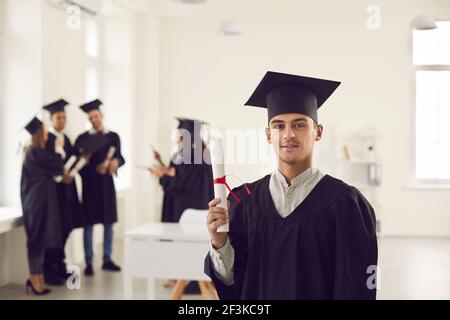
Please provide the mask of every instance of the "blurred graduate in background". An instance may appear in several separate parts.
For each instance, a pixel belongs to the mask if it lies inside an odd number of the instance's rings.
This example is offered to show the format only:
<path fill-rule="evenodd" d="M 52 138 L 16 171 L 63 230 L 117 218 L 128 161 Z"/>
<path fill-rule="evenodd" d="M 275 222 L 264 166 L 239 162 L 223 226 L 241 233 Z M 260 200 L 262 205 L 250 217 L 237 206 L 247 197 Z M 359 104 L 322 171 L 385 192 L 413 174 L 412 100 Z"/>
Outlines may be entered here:
<path fill-rule="evenodd" d="M 69 275 L 66 271 L 65 255 L 64 248 L 71 231 L 82 226 L 82 214 L 76 186 L 73 176 L 69 176 L 68 172 L 75 163 L 76 157 L 76 152 L 70 140 L 64 132 L 66 125 L 66 115 L 65 108 L 69 103 L 63 99 L 60 99 L 43 107 L 50 113 L 51 119 L 51 125 L 48 130 L 48 139 L 46 145 L 46 149 L 53 154 L 57 154 L 59 146 L 63 146 L 61 150 L 61 156 L 65 164 L 65 173 L 63 177 L 57 177 L 54 179 L 56 183 L 56 190 L 61 224 L 60 228 L 62 237 L 62 246 L 51 248 L 46 250 L 44 256 L 44 274 L 45 282 L 50 285 L 63 285 Z"/>
<path fill-rule="evenodd" d="M 170 222 L 175 223 L 179 222 L 181 216 L 186 209 L 194 209 L 207 210 L 209 199 L 212 199 L 214 194 L 213 177 L 209 151 L 201 136 L 201 127 L 206 123 L 196 120 L 181 118 L 176 118 L 179 122 L 178 128 L 177 141 L 178 149 L 171 159 L 169 166 L 165 166 L 158 151 L 154 151 L 154 155 L 159 164 L 150 169 L 151 173 L 158 178 L 164 192 L 162 215 L 162 222 Z M 185 290 L 185 293 L 198 293 L 200 288 L 194 283 L 190 283 Z M 173 287 L 175 283 L 174 279 L 164 283 L 166 288 Z"/>
<path fill-rule="evenodd" d="M 62 140 L 55 141 L 55 152 L 51 152 L 45 148 L 48 137 L 48 132 L 42 121 L 35 117 L 24 127 L 31 135 L 31 145 L 26 148 L 22 171 L 20 190 L 24 224 L 27 241 L 27 251 L 30 274 L 30 278 L 26 282 L 27 294 L 30 290 L 37 295 L 45 295 L 51 291 L 46 288 L 43 275 L 44 253 L 47 249 L 63 247 L 60 216 L 56 187 L 54 180 L 54 176 L 62 176 L 66 178 L 64 174 L 62 154 L 64 153 Z"/>
<path fill-rule="evenodd" d="M 75 145 L 78 153 L 88 155 L 89 163 L 79 171 L 82 178 L 83 193 L 84 234 L 84 245 L 86 265 L 85 275 L 90 276 L 94 275 L 93 262 L 93 226 L 96 224 L 103 224 L 104 228 L 103 255 L 103 264 L 102 269 L 116 272 L 122 269 L 112 261 L 113 226 L 117 221 L 117 215 L 116 192 L 113 177 L 119 168 L 125 164 L 125 160 L 121 153 L 121 144 L 119 135 L 106 129 L 103 124 L 103 114 L 100 109 L 102 102 L 97 99 L 79 107 L 88 115 L 92 128 L 79 136 L 76 141 Z"/>

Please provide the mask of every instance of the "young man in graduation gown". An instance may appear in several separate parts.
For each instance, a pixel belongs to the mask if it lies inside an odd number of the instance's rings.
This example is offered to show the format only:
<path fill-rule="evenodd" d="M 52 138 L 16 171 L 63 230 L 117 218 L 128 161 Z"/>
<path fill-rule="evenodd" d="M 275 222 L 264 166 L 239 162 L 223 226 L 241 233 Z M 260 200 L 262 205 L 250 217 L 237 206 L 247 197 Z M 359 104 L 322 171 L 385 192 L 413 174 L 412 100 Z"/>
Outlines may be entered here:
<path fill-rule="evenodd" d="M 278 168 L 271 174 L 248 185 L 252 194 L 247 196 L 241 186 L 233 191 L 241 199 L 240 203 L 229 197 L 229 210 L 216 207 L 220 199 L 210 201 L 207 223 L 212 239 L 210 251 L 205 261 L 205 271 L 214 282 L 221 299 L 376 299 L 374 273 L 377 263 L 377 244 L 374 209 L 357 189 L 322 172 L 313 166 L 312 157 L 315 142 L 321 140 L 323 128 L 318 122 L 317 111 L 338 86 L 339 82 L 272 72 L 267 72 L 246 105 L 267 108 L 268 116 L 267 141 L 273 145 L 278 157 Z M 216 228 L 230 221 L 229 233 L 218 233 Z"/>
<path fill-rule="evenodd" d="M 197 120 L 178 118 L 179 123 L 178 128 L 179 132 L 177 144 L 178 143 L 179 148 L 172 158 L 169 167 L 159 166 L 151 168 L 152 173 L 157 177 L 164 191 L 162 222 L 178 222 L 183 212 L 187 209 L 208 209 L 207 203 L 214 195 L 212 169 L 210 161 L 204 161 L 204 156 L 209 158 L 209 152 L 201 138 L 200 131 L 203 123 Z M 155 158 L 160 161 L 160 155 L 155 151 Z"/>
<path fill-rule="evenodd" d="M 72 229 L 77 228 L 82 226 L 81 219 L 81 206 L 78 197 L 77 189 L 73 179 L 68 174 L 71 168 L 67 168 L 64 176 L 57 177 L 54 179 L 56 183 L 56 190 L 61 223 L 62 247 L 51 248 L 46 250 L 44 256 L 44 272 L 45 282 L 50 285 L 63 285 L 68 276 L 66 268 L 64 247 Z M 58 147 L 56 143 L 57 141 L 64 146 L 61 153 L 64 163 L 67 163 L 70 158 L 76 155 L 75 150 L 71 143 L 70 139 L 63 133 L 66 125 L 66 117 L 65 108 L 68 102 L 63 99 L 61 99 L 44 106 L 44 109 L 50 113 L 51 119 L 51 125 L 48 130 L 48 139 L 46 145 L 46 149 L 51 152 L 56 154 Z"/>
<path fill-rule="evenodd" d="M 48 136 L 47 130 L 45 126 L 38 118 L 34 117 L 24 128 L 31 134 L 31 145 L 25 149 L 25 156 L 23 164 L 22 171 L 20 190 L 24 226 L 27 239 L 27 254 L 30 273 L 30 278 L 26 281 L 27 293 L 31 290 L 35 295 L 43 295 L 47 294 L 51 291 L 46 288 L 43 274 L 44 270 L 44 252 L 50 248 L 60 248 L 62 244 L 60 213 L 59 209 L 54 176 L 64 175 L 62 155 L 63 151 L 61 140 L 56 143 L 56 152 L 50 152 L 45 147 Z"/>
<path fill-rule="evenodd" d="M 89 155 L 89 162 L 80 172 L 82 180 L 82 202 L 84 222 L 84 245 L 86 265 L 85 275 L 90 276 L 94 275 L 93 262 L 93 226 L 96 224 L 103 224 L 104 228 L 103 257 L 103 265 L 101 269 L 111 271 L 120 271 L 120 267 L 115 264 L 111 259 L 113 238 L 113 226 L 117 221 L 117 215 L 116 194 L 113 177 L 116 173 L 119 167 L 125 164 L 125 160 L 121 153 L 121 146 L 120 139 L 117 133 L 105 129 L 103 125 L 103 114 L 100 109 L 102 102 L 97 99 L 79 107 L 88 115 L 92 128 L 88 131 L 80 135 L 77 139 L 75 145 L 79 153 L 84 153 L 82 149 L 84 145 L 89 146 L 89 141 L 97 136 L 106 139 L 106 143 Z M 111 159 L 106 159 L 112 147 L 116 148 Z"/>

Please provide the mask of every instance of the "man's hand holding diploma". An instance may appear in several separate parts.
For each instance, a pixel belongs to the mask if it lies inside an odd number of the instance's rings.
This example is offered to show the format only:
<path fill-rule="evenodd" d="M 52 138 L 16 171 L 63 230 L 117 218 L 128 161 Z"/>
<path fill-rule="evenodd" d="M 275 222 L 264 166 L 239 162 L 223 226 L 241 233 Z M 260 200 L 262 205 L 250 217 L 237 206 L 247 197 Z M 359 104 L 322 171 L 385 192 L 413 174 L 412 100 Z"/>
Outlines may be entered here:
<path fill-rule="evenodd" d="M 230 221 L 228 221 L 229 217 L 228 214 L 230 207 L 230 203 L 231 202 L 227 201 L 227 209 L 216 206 L 222 201 L 218 198 L 211 200 L 208 204 L 209 208 L 207 218 L 207 224 L 208 230 L 211 236 L 212 245 L 216 250 L 222 248 L 226 243 L 229 235 L 225 232 L 217 232 L 217 228 L 226 224 Z"/>

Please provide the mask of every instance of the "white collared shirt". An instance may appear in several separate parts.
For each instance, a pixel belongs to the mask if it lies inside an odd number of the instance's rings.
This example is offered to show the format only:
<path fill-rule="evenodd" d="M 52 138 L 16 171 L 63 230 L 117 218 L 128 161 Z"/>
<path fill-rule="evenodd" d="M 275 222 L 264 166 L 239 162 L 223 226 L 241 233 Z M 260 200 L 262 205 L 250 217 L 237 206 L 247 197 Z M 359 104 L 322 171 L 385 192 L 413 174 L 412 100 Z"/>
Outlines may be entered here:
<path fill-rule="evenodd" d="M 277 170 L 271 174 L 269 185 L 269 190 L 277 211 L 281 217 L 285 218 L 291 214 L 305 199 L 323 177 L 324 175 L 316 168 L 310 167 L 292 179 L 290 184 L 287 183 L 285 177 Z M 212 259 L 215 274 L 225 285 L 232 285 L 234 282 L 234 272 L 233 268 L 234 262 L 234 250 L 228 239 L 223 248 L 216 250 L 210 245 L 210 255 Z"/>
<path fill-rule="evenodd" d="M 88 130 L 88 133 L 91 135 L 93 135 L 99 132 L 97 131 L 92 127 L 92 128 Z M 105 129 L 104 128 L 101 132 L 101 133 L 106 134 L 110 133 L 109 132 L 109 130 Z"/>
<path fill-rule="evenodd" d="M 53 134 L 54 136 L 55 134 L 56 139 L 62 139 L 62 141 L 65 141 L 64 137 L 64 133 L 62 132 L 57 131 L 54 127 L 49 127 L 48 132 Z M 54 152 L 60 154 L 63 160 L 66 158 L 66 153 L 63 146 L 57 146 L 55 142 Z M 61 183 L 63 180 L 63 176 L 54 176 L 54 178 L 53 178 L 56 183 Z"/>
<path fill-rule="evenodd" d="M 55 134 L 56 139 L 62 139 L 63 143 L 65 141 L 64 134 L 61 130 L 61 132 L 56 130 L 54 127 L 49 127 L 48 132 L 53 134 L 54 136 Z M 63 160 L 66 158 L 66 153 L 63 146 L 56 146 L 56 143 L 55 145 L 55 149 L 54 151 L 59 154 L 60 154 Z"/>

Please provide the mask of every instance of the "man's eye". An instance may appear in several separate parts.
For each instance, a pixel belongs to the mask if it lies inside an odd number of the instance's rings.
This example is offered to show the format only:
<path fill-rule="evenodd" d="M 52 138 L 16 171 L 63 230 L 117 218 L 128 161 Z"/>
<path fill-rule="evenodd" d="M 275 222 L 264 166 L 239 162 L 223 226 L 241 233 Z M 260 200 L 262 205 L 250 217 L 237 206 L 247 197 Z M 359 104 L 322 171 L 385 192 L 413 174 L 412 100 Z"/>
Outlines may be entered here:
<path fill-rule="evenodd" d="M 275 124 L 274 129 L 281 129 L 285 126 L 281 124 L 277 125 L 276 126 Z"/>
<path fill-rule="evenodd" d="M 306 126 L 303 124 L 296 124 L 295 123 L 294 128 L 303 128 Z"/>

